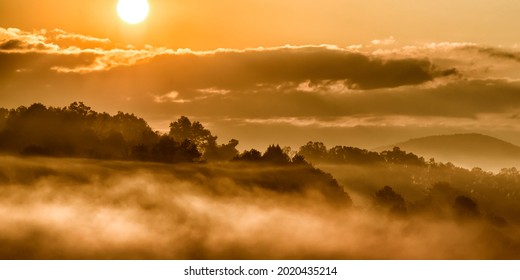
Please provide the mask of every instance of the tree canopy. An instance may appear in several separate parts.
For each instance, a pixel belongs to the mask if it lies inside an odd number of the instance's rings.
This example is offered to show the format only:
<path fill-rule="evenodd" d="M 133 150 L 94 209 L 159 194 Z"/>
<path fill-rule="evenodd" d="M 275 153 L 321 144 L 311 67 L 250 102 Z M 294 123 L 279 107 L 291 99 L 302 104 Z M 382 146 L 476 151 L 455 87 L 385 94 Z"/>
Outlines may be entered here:
<path fill-rule="evenodd" d="M 39 103 L 26 107 L 22 106 L 16 109 L 8 110 L 4 109 L 0 110 L 0 151 L 4 152 L 31 155 L 82 157 L 112 159 L 130 159 L 169 162 L 192 161 L 197 160 L 201 154 L 194 150 L 195 145 L 191 142 L 177 141 L 170 139 L 166 139 L 158 133 L 153 131 L 143 119 L 131 114 L 120 112 L 114 115 L 96 112 L 81 102 L 75 102 L 66 107 L 47 107 Z"/>
<path fill-rule="evenodd" d="M 185 116 L 181 116 L 177 121 L 170 123 L 170 127 L 169 136 L 176 141 L 180 142 L 188 140 L 195 144 L 204 159 L 218 161 L 225 161 L 230 160 L 238 154 L 236 147 L 239 143 L 239 141 L 235 139 L 231 139 L 227 144 L 217 145 L 217 136 L 213 136 L 209 130 L 207 129 L 198 121 L 192 122 Z"/>
<path fill-rule="evenodd" d="M 321 142 L 314 142 L 310 141 L 299 149 L 298 153 L 312 162 L 319 163 L 348 164 L 365 164 L 388 163 L 405 165 L 424 166 L 427 164 L 425 159 L 414 154 L 403 151 L 398 147 L 394 147 L 393 150 L 388 151 L 384 151 L 380 153 L 354 147 L 344 146 L 336 146 L 329 149 Z"/>

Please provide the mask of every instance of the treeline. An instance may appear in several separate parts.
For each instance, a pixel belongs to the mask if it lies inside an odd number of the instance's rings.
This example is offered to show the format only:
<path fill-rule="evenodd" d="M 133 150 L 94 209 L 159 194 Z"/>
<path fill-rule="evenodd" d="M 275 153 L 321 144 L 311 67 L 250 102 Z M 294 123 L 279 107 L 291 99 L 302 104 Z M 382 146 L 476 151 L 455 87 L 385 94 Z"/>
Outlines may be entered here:
<path fill-rule="evenodd" d="M 477 166 L 470 170 L 456 166 L 451 163 L 436 162 L 433 158 L 427 161 L 423 158 L 411 153 L 403 151 L 396 147 L 389 151 L 384 151 L 379 153 L 353 147 L 338 146 L 328 149 L 322 142 L 309 142 L 298 150 L 298 155 L 315 164 L 324 164 L 318 166 L 330 173 L 351 191 L 373 197 L 375 205 L 381 209 L 386 209 L 390 214 L 405 215 L 426 214 L 441 217 L 462 219 L 471 218 L 486 220 L 498 225 L 503 225 L 509 222 L 520 223 L 520 173 L 515 167 L 504 168 L 498 173 L 487 172 Z"/>
<path fill-rule="evenodd" d="M 75 102 L 65 108 L 49 107 L 39 104 L 9 110 L 0 109 L 0 152 L 15 154 L 60 157 L 82 157 L 100 159 L 135 160 L 168 163 L 216 161 L 234 161 L 238 167 L 242 163 L 263 165 L 254 167 L 255 177 L 246 171 L 235 179 L 240 186 L 260 187 L 280 193 L 305 194 L 310 191 L 322 195 L 327 201 L 344 206 L 350 205 L 352 202 L 349 196 L 332 176 L 308 164 L 301 155 L 289 156 L 288 152 L 277 145 L 270 145 L 263 154 L 253 149 L 239 154 L 236 148 L 238 140 L 232 139 L 226 144 L 219 145 L 215 136 L 199 122 L 192 122 L 185 115 L 170 124 L 170 130 L 166 135 L 153 131 L 144 120 L 133 115 L 120 112 L 114 115 L 96 112 L 81 102 Z"/>
<path fill-rule="evenodd" d="M 349 192 L 368 197 L 379 197 L 377 204 L 387 205 L 390 213 L 423 214 L 451 218 L 470 216 L 502 224 L 505 220 L 516 224 L 520 223 L 520 173 L 515 167 L 505 168 L 495 174 L 477 167 L 470 169 L 461 168 L 449 163 L 441 163 L 433 161 L 429 161 L 424 164 L 416 165 L 407 165 L 391 163 L 367 164 L 330 164 L 318 165 L 318 167 L 332 174 L 339 182 L 347 187 Z M 381 189 L 384 186 L 390 186 L 397 195 L 393 195 L 388 188 Z"/>
<path fill-rule="evenodd" d="M 239 153 L 235 148 L 238 144 L 238 140 L 231 140 L 228 144 L 218 145 L 215 137 L 198 122 L 192 122 L 185 116 L 170 124 L 170 130 L 168 134 L 161 134 L 152 130 L 146 121 L 131 114 L 120 112 L 114 115 L 96 112 L 81 102 L 75 102 L 67 107 L 47 107 L 41 104 L 34 104 L 28 107 L 22 106 L 16 109 L 0 109 L 0 152 L 30 155 L 73 157 L 81 157 L 105 159 L 138 160 L 172 163 L 179 162 L 189 162 L 205 160 L 230 160 Z"/>
<path fill-rule="evenodd" d="M 216 161 L 229 161 L 267 166 L 264 174 L 251 181 L 245 173 L 241 184 L 256 186 L 280 192 L 293 192 L 304 193 L 314 186 L 319 186 L 316 190 L 328 198 L 341 198 L 342 203 L 351 204 L 350 197 L 330 174 L 315 168 L 310 164 L 328 163 L 322 167 L 351 190 L 361 194 L 374 195 L 374 191 L 386 185 L 392 186 L 411 199 L 424 196 L 425 189 L 431 201 L 407 202 L 388 187 L 375 194 L 384 203 L 389 203 L 392 212 L 420 211 L 421 207 L 442 209 L 438 201 L 449 201 L 451 211 L 474 212 L 478 209 L 492 209 L 485 213 L 495 213 L 517 223 L 520 219 L 520 172 L 514 168 L 503 169 L 498 175 L 477 168 L 470 170 L 457 167 L 450 163 L 436 163 L 434 159 L 427 160 L 412 153 L 408 153 L 397 148 L 379 153 L 353 147 L 336 146 L 329 149 L 322 142 L 309 142 L 294 152 L 276 145 L 271 145 L 263 153 L 254 149 L 238 152 L 236 148 L 239 142 L 234 139 L 225 144 L 218 144 L 215 136 L 199 122 L 193 122 L 184 116 L 171 123 L 169 132 L 164 134 L 152 130 L 145 120 L 134 115 L 120 112 L 114 115 L 96 112 L 81 102 L 75 102 L 66 107 L 49 107 L 39 104 L 13 109 L 0 109 L 0 152 L 14 154 L 62 157 L 81 157 L 101 159 L 135 160 L 168 163 Z M 444 186 L 438 182 L 445 182 L 449 187 Z"/>
<path fill-rule="evenodd" d="M 240 141 L 233 139 L 226 144 L 218 144 L 215 136 L 199 122 L 193 122 L 184 116 L 171 123 L 169 133 L 163 134 L 152 130 L 145 120 L 134 115 L 120 112 L 114 115 L 96 112 L 81 102 L 75 102 L 66 107 L 47 107 L 39 103 L 26 107 L 22 106 L 16 109 L 0 109 L 0 151 L 14 154 L 109 159 L 150 161 L 168 163 L 206 161 L 226 161 L 230 160 L 241 161 L 268 162 L 272 164 L 303 163 L 307 160 L 314 163 L 342 163 L 363 164 L 387 162 L 408 165 L 424 165 L 428 164 L 423 158 L 396 148 L 379 153 L 353 147 L 339 146 L 328 149 L 320 142 L 310 142 L 300 148 L 296 155 L 290 157 L 288 151 L 272 145 L 263 153 L 254 149 L 239 154 L 236 148 Z"/>
<path fill-rule="evenodd" d="M 346 164 L 363 164 L 386 163 L 391 163 L 404 165 L 425 166 L 435 161 L 432 159 L 427 163 L 425 159 L 414 154 L 403 151 L 398 147 L 395 147 L 391 150 L 384 151 L 380 153 L 354 147 L 342 146 L 336 146 L 329 149 L 321 142 L 309 142 L 300 148 L 298 154 L 312 162 L 317 163 Z"/>

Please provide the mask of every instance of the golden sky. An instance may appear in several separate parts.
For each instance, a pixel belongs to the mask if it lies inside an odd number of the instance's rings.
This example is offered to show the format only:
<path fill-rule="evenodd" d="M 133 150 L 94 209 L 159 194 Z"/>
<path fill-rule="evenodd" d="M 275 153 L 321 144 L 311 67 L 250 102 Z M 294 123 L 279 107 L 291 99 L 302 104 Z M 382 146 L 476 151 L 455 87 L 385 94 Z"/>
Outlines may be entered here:
<path fill-rule="evenodd" d="M 115 12 L 117 0 L 41 0 L 37 1 L 29 0 L 5 1 L 0 2 L 0 27 L 16 27 L 24 30 L 61 28 L 71 32 L 111 39 L 120 43 L 145 44 L 175 48 L 187 48 L 201 50 L 221 48 L 243 48 L 247 47 L 312 44 L 332 44 L 339 45 L 364 44 L 373 40 L 392 36 L 401 42 L 460 41 L 470 41 L 475 43 L 511 45 L 517 43 L 517 31 L 520 27 L 517 14 L 520 9 L 520 2 L 507 0 L 439 0 L 435 1 L 415 0 L 324 0 L 320 1 L 308 0 L 240 0 L 150 0 L 151 9 L 149 18 L 138 26 L 130 26 L 120 21 Z"/>
<path fill-rule="evenodd" d="M 120 20 L 116 12 L 117 1 L 100 0 L 82 1 L 39 0 L 0 1 L 0 107 L 12 108 L 37 102 L 54 106 L 64 106 L 76 101 L 83 101 L 95 110 L 113 113 L 120 111 L 130 112 L 144 118 L 156 129 L 165 130 L 170 122 L 182 114 L 201 121 L 225 142 L 231 138 L 240 139 L 242 148 L 261 147 L 272 143 L 297 147 L 310 140 L 370 148 L 430 134 L 465 132 L 481 132 L 520 144 L 520 57 L 518 33 L 520 2 L 500 0 L 490 1 L 410 1 L 371 0 L 363 1 L 330 0 L 316 1 L 258 1 L 160 0 L 150 1 L 150 14 L 144 22 L 132 26 Z"/>

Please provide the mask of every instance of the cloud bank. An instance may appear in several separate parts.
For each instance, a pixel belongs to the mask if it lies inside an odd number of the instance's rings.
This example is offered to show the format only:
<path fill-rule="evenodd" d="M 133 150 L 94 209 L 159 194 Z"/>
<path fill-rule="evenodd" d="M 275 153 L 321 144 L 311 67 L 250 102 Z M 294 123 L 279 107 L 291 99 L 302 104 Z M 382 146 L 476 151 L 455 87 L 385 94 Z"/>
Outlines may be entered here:
<path fill-rule="evenodd" d="M 219 49 L 208 51 L 160 48 L 151 46 L 140 48 L 119 45 L 106 38 L 100 38 L 58 30 L 44 30 L 29 32 L 13 28 L 0 28 L 1 85 L 0 90 L 1 106 L 14 107 L 39 102 L 52 105 L 63 106 L 75 101 L 83 101 L 98 110 L 133 112 L 144 117 L 158 129 L 166 129 L 168 121 L 184 115 L 203 120 L 220 134 L 227 137 L 223 123 L 230 119 L 239 120 L 246 126 L 280 120 L 295 129 L 316 124 L 330 128 L 367 126 L 366 119 L 383 121 L 379 124 L 374 120 L 371 125 L 389 127 L 402 127 L 405 123 L 432 124 L 443 118 L 442 124 L 430 126 L 433 130 L 447 126 L 465 129 L 467 123 L 477 126 L 480 119 L 493 116 L 498 124 L 511 122 L 510 117 L 520 114 L 520 69 L 518 50 L 483 46 L 467 42 L 442 42 L 400 46 L 394 38 L 373 41 L 370 45 L 349 46 L 317 45 L 238 49 Z M 507 134 L 511 142 L 515 136 L 503 129 L 491 128 L 497 133 Z M 486 127 L 476 127 L 480 132 L 489 132 Z M 306 124 L 300 120 L 314 120 Z"/>

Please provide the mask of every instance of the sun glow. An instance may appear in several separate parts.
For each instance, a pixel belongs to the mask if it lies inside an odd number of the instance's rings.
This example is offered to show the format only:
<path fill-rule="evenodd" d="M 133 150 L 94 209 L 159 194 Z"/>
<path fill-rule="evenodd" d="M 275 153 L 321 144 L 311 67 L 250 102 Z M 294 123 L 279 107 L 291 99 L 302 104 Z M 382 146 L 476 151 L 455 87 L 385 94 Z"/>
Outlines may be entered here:
<path fill-rule="evenodd" d="M 142 22 L 147 17 L 149 10 L 149 5 L 147 0 L 119 0 L 117 7 L 117 11 L 121 19 L 126 22 L 130 24 L 136 24 Z"/>

